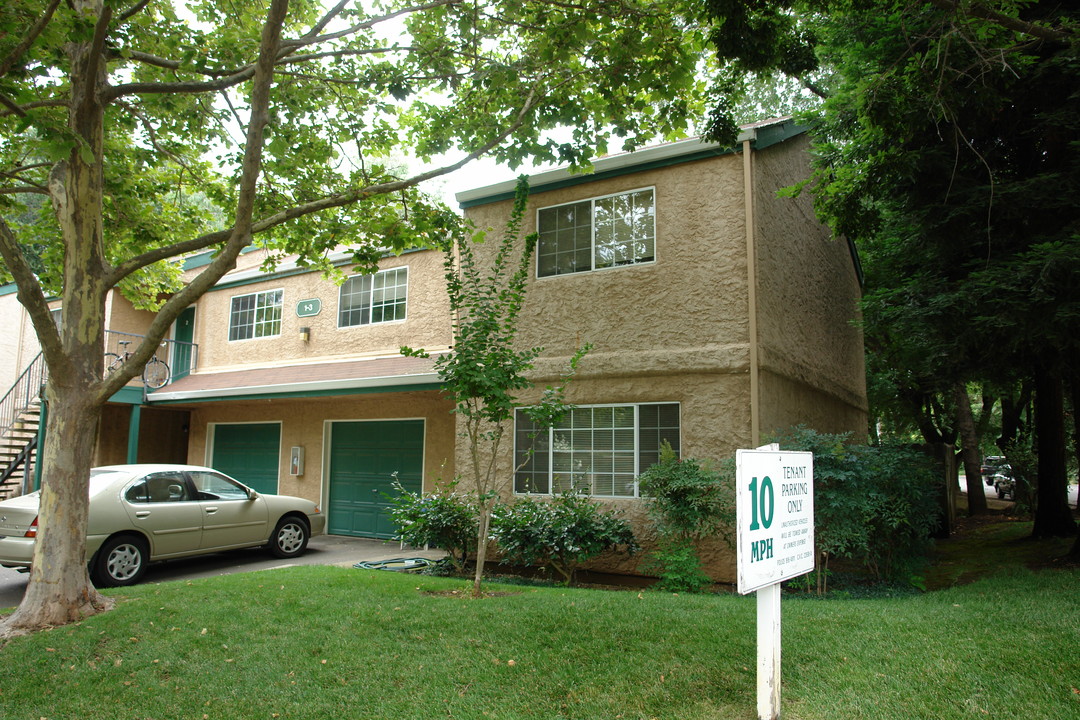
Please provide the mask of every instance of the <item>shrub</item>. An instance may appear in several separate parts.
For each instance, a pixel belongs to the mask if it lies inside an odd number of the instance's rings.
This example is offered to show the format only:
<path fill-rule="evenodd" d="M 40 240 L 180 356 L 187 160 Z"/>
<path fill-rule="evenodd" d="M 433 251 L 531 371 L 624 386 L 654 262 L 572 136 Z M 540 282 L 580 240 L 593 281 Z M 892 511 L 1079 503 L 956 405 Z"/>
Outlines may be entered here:
<path fill-rule="evenodd" d="M 646 500 L 649 514 L 661 534 L 695 540 L 714 534 L 733 525 L 735 520 L 733 484 L 723 482 L 721 476 L 704 462 L 692 458 L 680 459 L 668 442 L 663 442 L 659 461 L 639 476 L 639 487 Z"/>
<path fill-rule="evenodd" d="M 396 539 L 413 546 L 431 545 L 447 551 L 455 571 L 462 572 L 468 559 L 468 551 L 476 545 L 478 529 L 478 510 L 475 497 L 455 490 L 457 482 L 444 485 L 437 484 L 435 493 L 425 496 L 405 490 L 398 484 L 394 485 L 399 491 L 389 512 L 398 529 Z"/>
<path fill-rule="evenodd" d="M 672 592 L 701 592 L 713 582 L 703 569 L 700 557 L 693 543 L 690 539 L 661 535 L 658 548 L 650 554 L 650 558 L 643 566 L 644 572 L 657 575 L 659 579 L 653 588 Z"/>
<path fill-rule="evenodd" d="M 696 592 L 710 584 L 711 580 L 702 569 L 695 542 L 705 537 L 720 534 L 730 540 L 730 533 L 735 524 L 734 469 L 732 465 L 724 474 L 713 470 L 707 463 L 691 458 L 681 459 L 666 441 L 662 445 L 659 461 L 639 476 L 639 487 L 646 500 L 648 512 L 659 538 L 659 544 L 643 571 L 659 575 L 658 587 L 666 590 Z"/>
<path fill-rule="evenodd" d="M 518 499 L 514 504 L 498 506 L 492 516 L 492 534 L 506 561 L 517 564 L 541 566 L 555 570 L 568 585 L 572 580 L 579 565 L 607 550 L 623 550 L 630 553 L 637 552 L 638 545 L 628 522 L 616 510 L 601 511 L 601 505 L 578 493 L 568 492 L 549 500 L 541 500 L 528 497 Z"/>
<path fill-rule="evenodd" d="M 889 580 L 909 579 L 929 547 L 931 534 L 939 522 L 937 491 L 942 479 L 925 453 L 911 447 L 848 445 L 849 435 L 820 433 L 800 426 L 790 430 L 777 440 L 784 449 L 814 452 L 815 526 L 819 578 L 827 577 L 828 561 L 832 556 L 861 562 L 876 578 Z"/>

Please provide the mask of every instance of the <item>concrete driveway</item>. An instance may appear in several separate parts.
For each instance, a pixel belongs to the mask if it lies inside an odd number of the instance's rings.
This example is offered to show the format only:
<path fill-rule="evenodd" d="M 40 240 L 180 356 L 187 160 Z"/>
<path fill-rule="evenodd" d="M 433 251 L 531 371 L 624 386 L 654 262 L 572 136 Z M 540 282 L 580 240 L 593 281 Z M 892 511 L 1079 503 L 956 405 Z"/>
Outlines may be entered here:
<path fill-rule="evenodd" d="M 443 551 L 399 547 L 399 543 L 371 539 L 323 535 L 311 539 L 307 551 L 300 557 L 286 560 L 273 557 L 261 549 L 247 549 L 152 564 L 142 580 L 143 584 L 214 576 L 304 565 L 333 565 L 349 567 L 360 561 L 382 560 L 400 557 L 423 557 L 435 559 L 445 556 Z M 12 569 L 0 568 L 0 608 L 15 607 L 21 602 L 29 576 Z"/>

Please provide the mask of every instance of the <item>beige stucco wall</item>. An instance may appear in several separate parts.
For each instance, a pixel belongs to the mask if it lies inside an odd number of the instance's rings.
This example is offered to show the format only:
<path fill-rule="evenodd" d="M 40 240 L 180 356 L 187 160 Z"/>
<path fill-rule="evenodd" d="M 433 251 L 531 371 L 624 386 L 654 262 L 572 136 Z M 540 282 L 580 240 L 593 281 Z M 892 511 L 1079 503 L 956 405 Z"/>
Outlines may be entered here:
<path fill-rule="evenodd" d="M 862 331 L 857 327 L 857 303 L 860 293 L 856 271 L 846 242 L 832 238 L 829 229 L 816 221 L 809 194 L 797 198 L 777 197 L 776 191 L 808 178 L 810 171 L 807 137 L 799 136 L 754 155 L 754 241 L 756 250 L 761 422 L 762 436 L 801 423 L 825 432 L 853 432 L 857 440 L 865 437 L 867 408 Z"/>
<path fill-rule="evenodd" d="M 0 327 L 4 328 L 6 340 L 0 344 L 0 394 L 4 393 L 12 385 L 29 362 L 37 354 L 39 347 L 28 317 L 14 292 L 0 295 Z"/>
<path fill-rule="evenodd" d="M 454 477 L 454 418 L 451 413 L 452 405 L 435 390 L 399 393 L 369 394 L 324 398 L 294 398 L 206 403 L 191 406 L 188 462 L 201 465 L 210 463 L 209 430 L 212 423 L 281 422 L 281 445 L 279 493 L 299 496 L 326 504 L 327 472 L 324 455 L 324 436 L 328 422 L 358 420 L 425 419 L 424 489 L 430 491 L 439 477 Z M 288 476 L 289 451 L 292 446 L 305 447 L 305 473 L 299 477 Z"/>
<path fill-rule="evenodd" d="M 450 341 L 450 313 L 442 275 L 442 254 L 436 251 L 424 250 L 382 259 L 380 269 L 408 266 L 407 320 L 345 328 L 337 327 L 339 287 L 320 273 L 309 272 L 268 279 L 212 290 L 197 303 L 194 341 L 199 347 L 198 373 L 245 367 L 282 365 L 376 355 L 395 354 L 403 344 L 435 350 L 445 348 Z M 281 335 L 237 341 L 227 340 L 232 297 L 276 289 L 283 289 Z M 311 299 L 321 300 L 321 313 L 312 317 L 298 317 L 296 311 L 298 302 Z M 310 327 L 310 339 L 306 342 L 300 337 L 299 327 Z"/>
<path fill-rule="evenodd" d="M 746 361 L 746 275 L 736 269 L 745 267 L 744 222 L 740 160 L 729 155 L 533 194 L 523 222 L 522 235 L 534 231 L 539 208 L 647 187 L 655 187 L 656 235 L 656 262 L 536 279 L 534 266 L 520 322 L 520 341 L 523 347 L 545 346 L 547 358 L 569 358 L 580 344 L 591 342 L 596 348 L 582 369 L 609 376 L 638 373 L 641 365 L 667 364 L 672 371 L 714 370 L 717 363 L 731 367 Z M 469 208 L 466 215 L 481 227 L 493 229 L 493 238 L 500 235 L 511 208 L 511 200 Z M 493 242 L 480 248 L 491 252 Z"/>
<path fill-rule="evenodd" d="M 536 209 L 645 187 L 655 188 L 656 263 L 537 279 L 533 268 L 520 321 L 520 346 L 545 346 L 532 377 L 541 387 L 561 376 L 573 351 L 586 341 L 594 344 L 570 387 L 567 400 L 577 405 L 654 402 L 679 402 L 683 456 L 720 460 L 751 441 L 745 221 L 741 156 L 730 155 L 534 194 L 530 199 L 522 234 L 535 229 Z M 601 499 L 605 505 L 623 511 L 648 551 L 653 544 L 642 499 Z M 702 551 L 710 574 L 719 581 L 733 581 L 734 558 L 725 542 L 710 543 Z M 511 208 L 510 200 L 468 209 L 467 216 L 498 234 Z M 590 564 L 593 570 L 640 575 L 644 553 L 634 557 L 606 556 Z M 498 465 L 505 471 L 505 494 L 508 498 L 513 448 L 504 446 Z M 461 439 L 457 447 L 461 475 L 468 477 L 467 446 Z M 520 397 L 525 405 L 540 395 L 537 389 Z"/>
<path fill-rule="evenodd" d="M 567 401 L 575 405 L 665 402 L 676 402 L 680 404 L 681 455 L 710 461 L 715 465 L 724 458 L 731 457 L 735 448 L 747 447 L 750 441 L 749 426 L 749 382 L 746 373 L 680 373 L 672 375 L 639 375 L 631 377 L 609 378 L 580 375 L 568 386 Z M 589 563 L 585 567 L 598 571 L 621 574 L 644 574 L 641 566 L 650 551 L 655 548 L 655 539 L 646 515 L 645 501 L 638 498 L 597 498 L 605 507 L 618 510 L 630 521 L 644 551 L 634 556 L 608 554 Z M 718 538 L 704 543 L 700 549 L 705 569 L 717 582 L 734 582 L 734 550 L 724 541 Z M 497 463 L 503 474 L 498 480 L 502 497 L 511 498 L 513 458 L 512 432 L 508 432 Z M 467 443 L 459 434 L 457 447 L 458 469 L 463 479 L 463 486 L 471 486 L 471 466 Z M 520 397 L 523 405 L 538 400 L 542 389 L 536 388 Z"/>
<path fill-rule="evenodd" d="M 518 335 L 522 346 L 546 346 L 533 377 L 540 383 L 550 382 L 564 371 L 567 359 L 579 345 L 591 341 L 595 348 L 582 362 L 567 399 L 574 404 L 680 402 L 682 456 L 717 461 L 732 457 L 736 448 L 752 446 L 746 208 L 744 204 L 744 156 L 738 153 L 535 194 L 531 197 L 522 233 L 534 230 L 538 208 L 645 187 L 656 188 L 656 263 L 537 279 L 529 283 Z M 757 279 L 760 430 L 802 422 L 829 429 L 865 428 L 865 390 L 861 334 L 851 324 L 859 288 L 846 245 L 832 241 L 813 216 L 808 199 L 777 199 L 775 191 L 807 176 L 806 143 L 800 138 L 752 155 L 753 223 Z M 734 551 L 718 537 L 700 548 L 707 572 L 716 580 L 734 582 Z M 603 499 L 605 504 L 625 512 L 648 551 L 653 541 L 641 499 Z M 468 209 L 467 215 L 481 226 L 499 230 L 510 212 L 510 200 Z M 642 558 L 602 557 L 591 566 L 602 571 L 639 573 Z M 498 462 L 510 478 L 513 449 L 506 447 Z M 458 440 L 459 469 L 467 476 L 466 445 Z M 524 404 L 535 398 L 536 392 L 521 396 Z"/>

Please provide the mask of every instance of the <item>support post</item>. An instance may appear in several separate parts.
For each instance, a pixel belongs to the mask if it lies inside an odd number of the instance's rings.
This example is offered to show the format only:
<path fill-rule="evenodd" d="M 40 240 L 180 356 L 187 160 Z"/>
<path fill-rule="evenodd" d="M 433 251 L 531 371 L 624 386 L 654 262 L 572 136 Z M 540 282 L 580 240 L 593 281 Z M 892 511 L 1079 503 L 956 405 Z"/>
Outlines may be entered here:
<path fill-rule="evenodd" d="M 757 706 L 759 720 L 780 720 L 781 670 L 781 583 L 774 583 L 756 591 L 757 607 L 757 642 L 758 656 L 757 679 Z"/>
<path fill-rule="evenodd" d="M 127 463 L 133 464 L 138 462 L 139 437 L 142 405 L 132 405 L 130 418 L 129 420 L 127 454 Z"/>

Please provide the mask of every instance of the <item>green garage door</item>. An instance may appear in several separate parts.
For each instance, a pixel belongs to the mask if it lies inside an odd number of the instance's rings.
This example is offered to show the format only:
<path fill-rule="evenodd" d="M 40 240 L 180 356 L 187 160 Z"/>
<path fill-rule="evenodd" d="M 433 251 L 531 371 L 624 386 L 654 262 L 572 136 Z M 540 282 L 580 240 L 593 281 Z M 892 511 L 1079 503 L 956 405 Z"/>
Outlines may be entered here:
<path fill-rule="evenodd" d="M 424 420 L 402 421 L 338 422 L 332 423 L 329 473 L 328 532 L 332 534 L 390 538 L 396 533 L 388 513 L 390 502 L 386 495 L 394 493 L 392 487 L 395 477 L 406 490 L 419 492 L 422 487 Z"/>
<path fill-rule="evenodd" d="M 219 424 L 214 426 L 212 467 L 263 493 L 276 494 L 278 489 L 281 423 L 242 423 L 238 424 Z"/>

